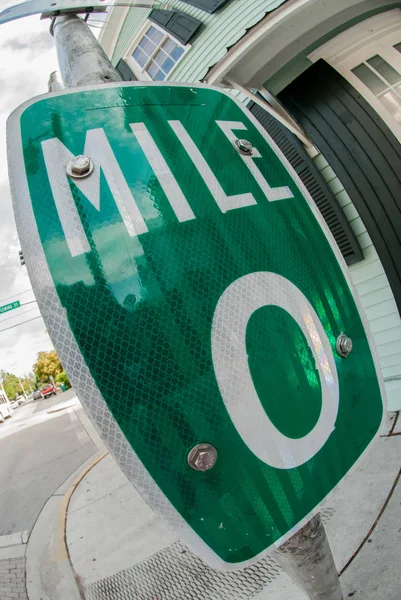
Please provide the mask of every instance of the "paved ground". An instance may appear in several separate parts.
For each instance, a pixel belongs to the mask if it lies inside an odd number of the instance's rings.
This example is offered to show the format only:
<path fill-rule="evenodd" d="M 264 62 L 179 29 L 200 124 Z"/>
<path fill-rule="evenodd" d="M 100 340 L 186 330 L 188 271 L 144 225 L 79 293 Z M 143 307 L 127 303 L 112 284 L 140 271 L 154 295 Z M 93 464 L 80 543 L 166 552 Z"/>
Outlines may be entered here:
<path fill-rule="evenodd" d="M 76 396 L 71 390 L 50 399 L 32 402 L 17 409 L 12 418 L 0 425 L 0 455 L 1 459 L 0 480 L 0 536 L 26 530 L 30 532 L 40 511 L 47 500 L 74 470 L 96 451 L 83 426 L 73 411 L 66 410 L 66 406 L 76 404 Z"/>
<path fill-rule="evenodd" d="M 6 560 L 0 560 L 0 596 L 1 600 L 16 600 L 14 599 L 28 600 L 25 584 L 25 560 L 24 556 L 19 558 L 14 558 Z"/>
<path fill-rule="evenodd" d="M 96 448 L 78 417 L 76 412 L 83 411 L 72 390 L 51 399 L 29 402 L 15 411 L 12 418 L 0 425 L 0 455 L 1 459 L 0 480 L 0 600 L 27 599 L 26 584 L 26 542 L 46 502 L 71 474 L 96 452 Z"/>
<path fill-rule="evenodd" d="M 258 562 L 254 570 L 225 573 L 210 570 L 177 540 L 176 536 L 166 528 L 131 486 L 111 456 L 107 455 L 84 477 L 72 496 L 67 519 L 67 538 L 70 557 L 88 600 L 181 600 L 191 598 L 198 600 L 270 600 L 300 600 L 301 594 L 289 578 L 270 557 Z M 389 415 L 385 437 L 380 437 L 325 502 L 321 512 L 341 580 L 345 598 L 357 600 L 399 600 L 401 585 L 400 557 L 401 537 L 401 488 L 400 477 L 401 451 L 401 415 L 395 425 L 395 413 Z"/>

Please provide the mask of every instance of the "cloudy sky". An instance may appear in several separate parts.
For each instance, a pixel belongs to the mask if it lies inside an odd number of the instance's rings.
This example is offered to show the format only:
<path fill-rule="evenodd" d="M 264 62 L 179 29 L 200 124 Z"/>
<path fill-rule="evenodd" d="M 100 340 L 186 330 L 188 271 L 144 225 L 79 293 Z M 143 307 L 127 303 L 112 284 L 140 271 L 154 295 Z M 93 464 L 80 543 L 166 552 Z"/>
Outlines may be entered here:
<path fill-rule="evenodd" d="M 55 48 L 53 39 L 49 32 L 50 20 L 41 20 L 39 15 L 0 25 L 0 78 L 1 82 L 0 103 L 0 307 L 16 299 L 26 306 L 0 315 L 0 368 L 22 375 L 30 371 L 39 351 L 53 348 L 44 323 L 37 308 L 26 268 L 20 265 L 18 254 L 20 247 L 13 214 L 7 171 L 6 130 L 6 120 L 10 113 L 23 102 L 33 97 L 47 92 L 49 75 L 58 68 Z M 21 0 L 0 0 L 0 9 L 16 4 Z M 97 37 L 101 27 L 97 22 L 92 31 Z M 96 14 L 93 20 L 100 21 L 107 16 Z"/>
<path fill-rule="evenodd" d="M 49 20 L 40 21 L 40 16 L 26 18 L 0 26 L 0 69 L 1 83 L 0 106 L 0 306 L 14 300 L 20 300 L 21 304 L 31 302 L 34 298 L 26 268 L 20 266 L 18 255 L 20 247 L 14 220 L 8 183 L 6 149 L 6 118 L 20 104 L 31 97 L 47 92 L 47 83 L 50 73 L 58 68 L 53 39 L 49 33 Z M 16 310 L 0 315 L 0 369 L 11 370 L 21 375 L 31 370 L 38 351 L 52 348 L 43 320 L 39 318 L 16 327 L 14 325 L 38 316 L 39 312 L 34 302 Z M 11 4 L 0 0 L 0 7 Z"/>

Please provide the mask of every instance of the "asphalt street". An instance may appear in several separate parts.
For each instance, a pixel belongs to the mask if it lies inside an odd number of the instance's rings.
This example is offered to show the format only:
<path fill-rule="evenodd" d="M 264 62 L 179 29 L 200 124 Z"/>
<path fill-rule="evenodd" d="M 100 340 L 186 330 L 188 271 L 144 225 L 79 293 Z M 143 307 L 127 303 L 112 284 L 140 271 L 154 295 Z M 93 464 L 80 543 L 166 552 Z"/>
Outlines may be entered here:
<path fill-rule="evenodd" d="M 18 408 L 11 419 L 0 425 L 0 536 L 26 530 L 30 532 L 42 508 L 48 499 L 66 479 L 72 473 L 96 451 L 95 447 L 73 408 L 80 409 L 74 391 L 70 390 L 47 400 L 32 401 Z"/>

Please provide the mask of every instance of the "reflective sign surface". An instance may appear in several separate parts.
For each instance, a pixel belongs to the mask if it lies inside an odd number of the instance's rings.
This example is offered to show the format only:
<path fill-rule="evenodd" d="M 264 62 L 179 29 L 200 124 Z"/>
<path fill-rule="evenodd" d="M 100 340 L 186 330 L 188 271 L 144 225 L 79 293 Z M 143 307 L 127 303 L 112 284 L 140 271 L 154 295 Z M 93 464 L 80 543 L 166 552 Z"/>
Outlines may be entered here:
<path fill-rule="evenodd" d="M 384 409 L 369 341 L 335 249 L 327 239 L 321 220 L 285 159 L 248 112 L 228 95 L 207 87 L 121 85 L 47 95 L 16 111 L 9 121 L 10 165 L 16 215 L 23 251 L 38 301 L 58 353 L 78 394 L 126 474 L 148 501 L 204 559 L 219 567 L 250 561 L 291 534 L 351 468 L 378 431 Z M 208 471 L 195 470 L 188 463 L 188 454 L 198 443 L 214 446 L 218 459 Z M 83 179 L 66 175 L 71 158 L 82 153 L 92 161 L 93 171 Z M 336 340 L 343 331 L 353 340 L 353 352 L 345 359 L 336 354 Z M 234 143 L 241 137 L 252 144 L 252 155 L 240 153 Z"/>

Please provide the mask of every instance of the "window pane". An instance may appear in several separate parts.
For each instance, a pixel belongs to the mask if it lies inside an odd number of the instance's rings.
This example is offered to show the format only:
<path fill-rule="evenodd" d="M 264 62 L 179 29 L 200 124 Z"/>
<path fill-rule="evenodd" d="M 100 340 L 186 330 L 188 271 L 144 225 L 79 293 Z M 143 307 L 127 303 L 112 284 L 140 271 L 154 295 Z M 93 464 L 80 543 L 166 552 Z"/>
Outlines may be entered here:
<path fill-rule="evenodd" d="M 171 52 L 176 46 L 175 42 L 171 39 L 167 39 L 169 40 L 166 40 L 162 47 L 164 51 L 168 54 L 172 53 Z"/>
<path fill-rule="evenodd" d="M 149 38 L 153 40 L 155 44 L 159 44 L 165 35 L 153 26 L 151 26 L 147 32 L 146 34 Z"/>
<path fill-rule="evenodd" d="M 138 48 L 137 48 L 132 55 L 133 57 L 136 61 L 141 67 L 144 67 L 148 59 L 148 57 Z"/>
<path fill-rule="evenodd" d="M 167 58 L 161 66 L 162 66 L 163 71 L 167 74 L 171 71 L 175 64 L 175 63 L 171 58 Z"/>
<path fill-rule="evenodd" d="M 379 55 L 375 55 L 375 56 L 366 61 L 371 66 L 391 85 L 395 84 L 401 81 L 401 75 Z"/>
<path fill-rule="evenodd" d="M 166 53 L 161 50 L 155 55 L 155 56 L 153 60 L 157 65 L 162 66 L 162 65 L 168 57 Z"/>
<path fill-rule="evenodd" d="M 140 42 L 138 47 L 142 49 L 143 52 L 149 56 L 153 53 L 156 48 L 156 46 L 152 41 L 145 37 Z"/>
<path fill-rule="evenodd" d="M 393 91 L 389 91 L 379 98 L 382 103 L 399 124 L 401 121 L 401 102 L 399 98 Z"/>
<path fill-rule="evenodd" d="M 384 91 L 387 87 L 385 83 L 366 65 L 363 63 L 352 69 L 352 72 L 376 95 Z"/>
<path fill-rule="evenodd" d="M 184 49 L 179 46 L 176 46 L 172 52 L 171 51 L 170 56 L 174 61 L 175 62 L 177 62 L 184 52 Z"/>
<path fill-rule="evenodd" d="M 158 66 L 152 61 L 148 68 L 146 70 L 147 72 L 150 76 L 153 79 L 158 69 Z"/>
<path fill-rule="evenodd" d="M 154 77 L 153 76 L 154 81 L 161 81 L 165 79 L 165 75 L 162 70 L 158 70 Z"/>

